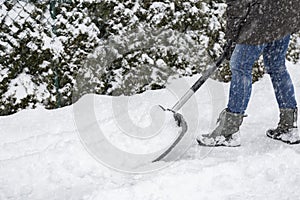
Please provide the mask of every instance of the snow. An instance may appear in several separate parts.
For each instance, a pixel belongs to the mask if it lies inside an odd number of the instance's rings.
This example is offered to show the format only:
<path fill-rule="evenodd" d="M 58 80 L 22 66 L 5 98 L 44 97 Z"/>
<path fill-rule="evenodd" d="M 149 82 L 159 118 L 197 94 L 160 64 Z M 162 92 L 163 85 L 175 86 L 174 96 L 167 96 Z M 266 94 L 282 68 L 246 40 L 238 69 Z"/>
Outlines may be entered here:
<path fill-rule="evenodd" d="M 180 200 L 188 198 L 192 200 L 211 199 L 233 200 L 246 199 L 299 199 L 300 169 L 300 152 L 299 145 L 290 146 L 281 142 L 271 140 L 265 136 L 265 131 L 269 128 L 276 126 L 278 119 L 278 110 L 269 77 L 266 75 L 263 79 L 253 85 L 252 95 L 247 112 L 248 116 L 241 127 L 242 146 L 235 148 L 206 148 L 197 146 L 191 138 L 192 146 L 186 151 L 182 151 L 179 160 L 161 162 L 154 164 L 142 173 L 127 173 L 120 169 L 115 170 L 99 160 L 84 143 L 82 132 L 87 132 L 97 127 L 110 142 L 127 152 L 135 151 L 141 155 L 153 150 L 149 148 L 150 144 L 157 148 L 163 149 L 172 136 L 165 134 L 150 135 L 152 140 L 161 139 L 160 143 L 156 141 L 147 143 L 147 137 L 142 140 L 138 141 L 136 136 L 140 137 L 139 132 L 130 136 L 122 133 L 132 133 L 122 130 L 129 122 L 137 127 L 146 128 L 151 124 L 151 107 L 159 117 L 160 109 L 152 106 L 160 104 L 166 107 L 171 107 L 179 96 L 196 80 L 198 76 L 173 80 L 167 89 L 152 91 L 129 97 L 115 97 L 91 95 L 87 95 L 78 101 L 75 105 L 51 111 L 40 108 L 33 110 L 25 110 L 13 115 L 0 118 L 0 199 L 29 199 L 33 200 L 44 199 L 58 200 L 67 199 L 89 199 L 104 200 L 108 199 L 133 200 Z M 229 85 L 208 80 L 194 97 L 181 111 L 189 126 L 188 134 L 194 138 L 198 134 L 207 133 L 215 122 L 218 114 L 225 106 Z M 298 78 L 300 74 L 299 65 L 288 64 L 295 86 L 297 99 L 299 103 L 300 82 Z M 167 112 L 163 124 L 167 125 L 166 132 L 178 131 L 172 123 L 168 124 L 168 120 L 173 117 Z M 122 160 L 126 166 L 126 158 L 119 157 L 114 159 Z M 111 152 L 103 152 L 112 157 Z"/>
<path fill-rule="evenodd" d="M 16 103 L 21 103 L 22 99 L 26 98 L 28 94 L 36 96 L 39 101 L 43 101 L 43 97 L 49 97 L 50 95 L 48 91 L 47 90 L 47 85 L 44 83 L 40 84 L 37 88 L 36 85 L 32 80 L 32 76 L 26 73 L 27 69 L 29 68 L 24 68 L 24 72 L 18 75 L 18 77 L 12 81 L 11 82 L 7 91 L 4 95 L 8 98 L 9 97 L 14 97 L 16 101 Z M 38 103 L 36 106 L 40 106 Z M 2 70 L 5 71 L 7 70 Z"/>
<path fill-rule="evenodd" d="M 33 88 L 34 88 L 34 84 L 31 80 L 31 76 L 25 73 L 22 73 L 15 79 L 10 83 L 10 85 L 9 89 L 5 94 L 6 97 L 13 96 L 15 97 L 17 102 L 19 103 L 21 100 L 27 96 L 27 93 L 32 94 L 34 93 Z"/>

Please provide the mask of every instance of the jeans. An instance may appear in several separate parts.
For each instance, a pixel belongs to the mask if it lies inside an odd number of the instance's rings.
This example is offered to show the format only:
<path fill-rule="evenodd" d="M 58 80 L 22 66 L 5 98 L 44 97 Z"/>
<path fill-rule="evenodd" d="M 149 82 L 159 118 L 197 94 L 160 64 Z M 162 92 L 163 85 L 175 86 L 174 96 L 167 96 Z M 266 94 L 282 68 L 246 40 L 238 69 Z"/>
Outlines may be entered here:
<path fill-rule="evenodd" d="M 237 44 L 233 52 L 230 62 L 232 77 L 230 86 L 229 101 L 227 107 L 230 112 L 244 114 L 250 98 L 252 87 L 252 69 L 254 62 L 258 59 L 261 54 L 263 54 L 264 63 L 267 73 L 270 75 L 279 108 L 291 108 L 293 109 L 297 107 L 293 84 L 285 64 L 285 58 L 290 39 L 290 34 L 281 39 L 266 44 L 258 45 L 253 45 Z"/>

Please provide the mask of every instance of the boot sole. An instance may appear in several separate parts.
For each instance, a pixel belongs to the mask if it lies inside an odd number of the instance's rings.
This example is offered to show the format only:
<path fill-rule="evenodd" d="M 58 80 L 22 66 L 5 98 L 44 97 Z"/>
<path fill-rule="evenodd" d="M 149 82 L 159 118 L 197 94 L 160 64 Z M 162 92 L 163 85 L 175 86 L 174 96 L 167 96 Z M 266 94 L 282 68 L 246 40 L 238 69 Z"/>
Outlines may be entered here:
<path fill-rule="evenodd" d="M 197 139 L 196 140 L 199 146 L 210 147 L 239 147 L 242 145 L 238 144 L 240 145 L 229 146 L 231 145 L 226 145 L 222 143 L 222 144 L 209 145 L 202 142 L 201 140 Z"/>
<path fill-rule="evenodd" d="M 273 137 L 267 134 L 266 133 L 267 137 L 268 137 L 275 140 L 280 141 L 287 144 L 292 145 L 296 144 L 300 144 L 300 140 L 299 140 L 295 142 L 285 141 L 279 138 Z"/>

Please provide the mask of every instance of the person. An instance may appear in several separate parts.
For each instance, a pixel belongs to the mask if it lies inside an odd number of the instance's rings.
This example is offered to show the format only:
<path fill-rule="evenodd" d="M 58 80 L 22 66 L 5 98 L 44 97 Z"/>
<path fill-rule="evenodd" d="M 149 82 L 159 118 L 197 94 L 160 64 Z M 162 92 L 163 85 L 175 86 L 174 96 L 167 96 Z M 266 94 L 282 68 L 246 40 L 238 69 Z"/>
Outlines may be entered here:
<path fill-rule="evenodd" d="M 300 0 L 281 1 L 267 0 L 227 0 L 227 5 L 226 16 L 227 14 L 226 38 L 235 42 L 235 46 L 230 59 L 230 68 L 232 73 L 232 77 L 230 85 L 229 98 L 227 108 L 223 110 L 220 114 L 217 127 L 209 134 L 201 135 L 197 140 L 200 145 L 215 146 L 238 146 L 242 143 L 240 141 L 239 129 L 242 123 L 250 97 L 252 85 L 252 66 L 262 53 L 266 72 L 270 75 L 276 98 L 280 112 L 280 119 L 277 127 L 266 131 L 267 136 L 290 144 L 295 144 L 300 143 L 300 138 L 297 129 L 297 103 L 295 97 L 294 86 L 285 65 L 285 59 L 290 39 L 291 34 L 300 29 Z"/>

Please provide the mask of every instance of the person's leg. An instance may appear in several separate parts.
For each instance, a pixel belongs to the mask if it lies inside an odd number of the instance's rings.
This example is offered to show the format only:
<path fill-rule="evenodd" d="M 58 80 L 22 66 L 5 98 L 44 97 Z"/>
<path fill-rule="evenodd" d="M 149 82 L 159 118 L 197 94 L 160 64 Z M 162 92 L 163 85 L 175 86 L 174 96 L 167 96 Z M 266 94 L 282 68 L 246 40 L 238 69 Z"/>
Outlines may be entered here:
<path fill-rule="evenodd" d="M 265 48 L 263 53 L 265 66 L 267 71 L 270 75 L 274 90 L 276 98 L 280 111 L 280 119 L 277 128 L 267 130 L 267 136 L 274 139 L 280 140 L 287 143 L 292 144 L 296 144 L 300 143 L 300 138 L 299 133 L 297 127 L 297 102 L 296 104 L 294 89 L 292 81 L 288 72 L 286 68 L 285 61 L 286 54 L 288 47 L 290 36 L 286 36 L 286 37 L 268 44 Z"/>
<path fill-rule="evenodd" d="M 295 96 L 293 84 L 289 74 L 286 68 L 285 61 L 287 49 L 289 44 L 290 36 L 287 36 L 282 39 L 273 42 L 268 44 L 265 48 L 263 52 L 264 62 L 267 73 L 270 75 L 273 86 L 275 93 L 276 99 L 278 103 L 280 109 L 296 109 L 297 105 L 295 98 Z"/>
<path fill-rule="evenodd" d="M 257 46 L 251 45 L 247 45 L 237 44 L 232 55 L 230 65 L 231 65 L 232 77 L 230 88 L 229 101 L 227 109 L 223 110 L 220 115 L 218 121 L 217 126 L 210 134 L 206 134 L 201 136 L 197 138 L 198 144 L 208 146 L 239 146 L 240 144 L 239 128 L 245 116 L 244 114 L 250 97 L 252 85 L 252 68 L 253 64 L 257 59 L 263 51 L 264 45 Z"/>
<path fill-rule="evenodd" d="M 235 48 L 230 61 L 230 65 L 232 74 L 232 77 L 230 87 L 229 99 L 227 107 L 230 112 L 235 113 L 244 114 L 248 104 L 250 98 L 252 87 L 252 67 L 254 63 L 259 57 L 263 51 L 265 45 L 249 45 L 237 44 Z"/>

